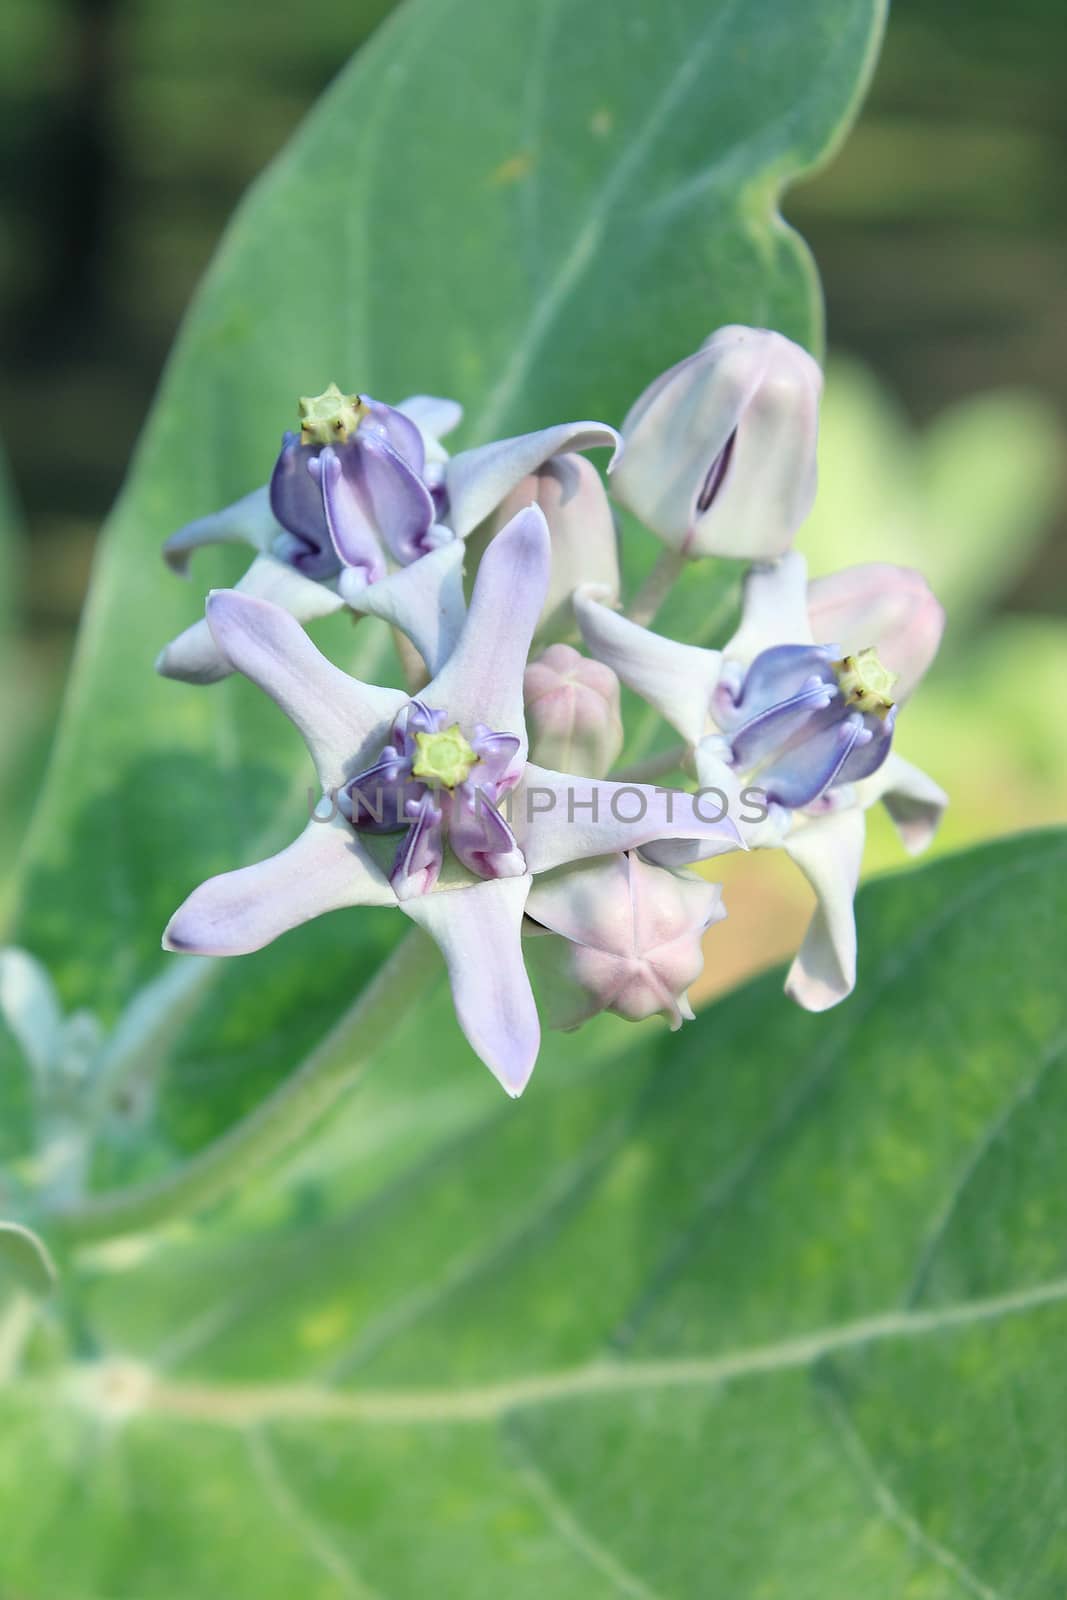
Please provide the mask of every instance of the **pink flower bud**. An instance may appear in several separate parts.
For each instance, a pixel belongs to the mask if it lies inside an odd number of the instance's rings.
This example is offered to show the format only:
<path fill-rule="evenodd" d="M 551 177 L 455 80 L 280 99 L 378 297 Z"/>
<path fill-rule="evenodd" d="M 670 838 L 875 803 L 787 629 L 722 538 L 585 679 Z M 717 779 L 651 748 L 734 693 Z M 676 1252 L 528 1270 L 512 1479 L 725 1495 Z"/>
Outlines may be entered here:
<path fill-rule="evenodd" d="M 619 680 L 611 667 L 584 657 L 568 644 L 556 643 L 527 667 L 524 679 L 524 693 L 530 741 L 530 760 L 550 769 L 590 777 L 604 777 L 616 760 L 623 744 Z"/>
<path fill-rule="evenodd" d="M 551 1027 L 570 1029 L 606 1009 L 632 1022 L 662 1013 L 674 1029 L 693 1016 L 686 992 L 703 970 L 702 936 L 709 926 L 725 917 L 720 886 L 688 873 L 677 873 L 645 863 L 635 852 L 539 878 L 527 902 L 527 916 L 555 937 L 533 937 L 526 941 L 527 963 L 541 979 L 542 1006 Z"/>
<path fill-rule="evenodd" d="M 551 574 L 548 593 L 535 638 L 540 643 L 578 635 L 570 599 L 581 584 L 592 583 L 605 587 L 612 601 L 618 600 L 620 585 L 616 528 L 611 508 L 599 474 L 585 456 L 571 453 L 551 457 L 538 471 L 525 477 L 499 506 L 491 521 L 492 534 L 505 526 L 518 511 L 536 502 L 548 521 L 551 544 Z"/>
<path fill-rule="evenodd" d="M 916 570 L 883 563 L 865 563 L 846 568 L 810 582 L 807 599 L 809 618 L 815 643 L 837 643 L 847 655 L 873 646 L 884 666 L 897 675 L 893 698 L 901 702 L 912 693 L 936 655 L 945 624 L 944 611 L 921 574 Z"/>
<path fill-rule="evenodd" d="M 658 377 L 633 405 L 621 428 L 625 447 L 611 475 L 612 494 L 670 547 L 691 558 L 714 555 L 757 561 L 772 560 L 786 552 L 815 497 L 817 420 L 822 377 L 818 364 L 800 347 L 776 332 L 731 325 L 717 331 L 700 350 Z"/>

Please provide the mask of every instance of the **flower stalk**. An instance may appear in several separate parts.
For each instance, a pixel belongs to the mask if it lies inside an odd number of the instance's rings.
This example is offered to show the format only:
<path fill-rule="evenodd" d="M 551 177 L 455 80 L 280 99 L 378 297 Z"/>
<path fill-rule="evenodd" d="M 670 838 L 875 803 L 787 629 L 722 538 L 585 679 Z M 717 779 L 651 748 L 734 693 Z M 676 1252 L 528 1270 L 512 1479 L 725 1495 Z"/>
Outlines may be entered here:
<path fill-rule="evenodd" d="M 238 1186 L 295 1145 L 356 1082 L 406 1010 L 406 1002 L 441 969 L 432 941 L 416 928 L 407 933 L 370 983 L 304 1063 L 242 1120 L 179 1167 L 157 1179 L 86 1199 L 74 1206 L 56 1208 L 37 1219 L 55 1246 L 69 1248 L 139 1233 L 196 1212 L 227 1197 Z"/>

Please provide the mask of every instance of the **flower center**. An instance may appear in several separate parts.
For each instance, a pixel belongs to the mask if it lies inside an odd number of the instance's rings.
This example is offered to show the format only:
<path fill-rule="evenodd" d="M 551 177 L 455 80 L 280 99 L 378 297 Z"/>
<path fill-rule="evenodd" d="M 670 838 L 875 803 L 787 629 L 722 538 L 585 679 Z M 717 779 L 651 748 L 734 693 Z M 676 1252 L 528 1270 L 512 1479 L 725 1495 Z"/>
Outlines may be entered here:
<path fill-rule="evenodd" d="M 358 394 L 345 395 L 334 382 L 321 395 L 300 398 L 298 404 L 301 423 L 300 442 L 304 445 L 324 445 L 344 443 L 357 428 L 370 409 Z"/>
<path fill-rule="evenodd" d="M 415 732 L 417 752 L 411 769 L 413 777 L 453 788 L 464 782 L 478 760 L 478 756 L 461 731 L 460 724 L 456 723 L 440 732 Z"/>
<path fill-rule="evenodd" d="M 833 668 L 846 703 L 862 713 L 874 715 L 884 719 L 893 707 L 891 692 L 899 677 L 882 664 L 874 647 L 869 647 L 833 663 Z"/>

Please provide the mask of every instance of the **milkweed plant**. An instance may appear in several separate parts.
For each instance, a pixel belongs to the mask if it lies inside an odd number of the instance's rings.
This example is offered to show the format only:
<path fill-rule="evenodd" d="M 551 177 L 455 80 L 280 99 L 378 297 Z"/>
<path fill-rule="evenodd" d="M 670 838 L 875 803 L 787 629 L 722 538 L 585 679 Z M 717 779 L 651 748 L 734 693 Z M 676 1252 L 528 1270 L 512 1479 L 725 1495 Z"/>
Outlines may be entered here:
<path fill-rule="evenodd" d="M 447 968 L 457 1016 L 471 1047 L 513 1096 L 522 1093 L 536 1064 L 541 1026 L 526 963 L 533 950 L 551 1022 L 572 1027 L 605 1010 L 634 1021 L 660 1013 L 676 1028 L 692 1015 L 686 991 L 703 970 L 703 935 L 729 911 L 700 867 L 726 852 L 782 848 L 814 886 L 818 907 L 786 981 L 791 998 L 816 1011 L 844 1000 L 856 983 L 854 901 L 868 808 L 883 802 L 912 853 L 928 844 L 946 801 L 940 788 L 895 749 L 898 714 L 937 652 L 944 617 L 918 572 L 866 563 L 809 583 L 795 539 L 815 498 L 820 368 L 804 350 L 775 332 L 732 325 L 656 379 L 635 401 L 620 427 L 580 420 L 448 456 L 441 438 L 462 414 L 456 401 L 418 395 L 394 406 L 334 385 L 299 402 L 300 431 L 286 433 L 268 485 L 172 534 L 164 553 L 179 566 L 204 542 L 242 540 L 257 552 L 237 587 L 209 594 L 205 619 L 162 649 L 159 671 L 201 685 L 237 669 L 275 701 L 305 739 L 322 794 L 304 830 L 280 855 L 206 881 L 178 908 L 163 937 L 168 951 L 234 957 L 260 948 L 298 924 L 343 906 L 394 907 L 435 940 Z M 718 650 L 654 632 L 655 613 L 686 562 L 718 556 L 746 563 L 740 625 Z M 407 692 L 359 683 L 319 653 L 301 624 L 337 608 L 386 619 L 406 642 Z M 612 772 L 622 740 L 620 685 L 648 703 L 683 739 L 664 761 L 692 779 L 677 789 Z M 665 546 L 658 565 L 627 611 L 620 608 L 613 512 L 602 482 L 582 451 L 609 449 L 608 490 Z M 468 536 L 489 526 L 479 561 L 468 560 Z"/>

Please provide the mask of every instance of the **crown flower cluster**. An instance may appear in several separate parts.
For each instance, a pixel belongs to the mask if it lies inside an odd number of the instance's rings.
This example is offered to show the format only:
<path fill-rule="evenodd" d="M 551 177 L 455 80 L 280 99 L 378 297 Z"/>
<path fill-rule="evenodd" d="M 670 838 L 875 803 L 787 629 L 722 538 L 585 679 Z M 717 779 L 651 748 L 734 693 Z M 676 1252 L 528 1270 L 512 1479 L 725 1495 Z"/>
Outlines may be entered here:
<path fill-rule="evenodd" d="M 943 614 L 919 574 L 884 565 L 858 566 L 811 583 L 793 541 L 813 501 L 820 371 L 810 356 L 777 333 L 731 326 L 651 383 L 621 425 L 572 422 L 448 455 L 441 441 L 462 419 L 456 403 L 420 395 L 395 406 L 335 386 L 299 402 L 299 430 L 286 434 L 266 486 L 172 534 L 164 555 L 181 572 L 200 544 L 244 541 L 256 554 L 236 588 L 210 594 L 204 616 L 164 649 L 157 665 L 163 675 L 206 684 L 238 670 L 270 696 L 304 735 L 322 798 L 298 836 L 280 855 L 204 882 L 173 915 L 163 941 L 171 951 L 230 956 L 256 950 L 306 920 L 346 906 L 393 908 L 440 946 L 460 1023 L 472 1047 L 512 1095 L 522 1093 L 538 1055 L 541 1022 L 570 1029 L 607 1010 L 632 1021 L 660 1014 L 675 1028 L 692 1015 L 687 992 L 703 971 L 705 934 L 726 912 L 702 864 L 727 851 L 784 849 L 814 887 L 817 908 L 786 985 L 792 998 L 816 1011 L 843 999 L 855 984 L 856 942 L 852 908 L 868 807 L 882 800 L 912 852 L 928 843 L 946 800 L 939 787 L 894 750 L 899 712 L 937 651 Z M 739 627 L 719 650 L 654 632 L 648 606 L 622 611 L 616 520 L 603 480 L 583 452 L 610 448 L 610 495 L 663 543 L 669 580 L 698 586 L 712 556 L 748 562 Z M 343 608 L 405 636 L 406 688 L 362 684 L 322 656 L 301 625 Z M 639 702 L 645 746 L 658 716 L 681 739 L 658 767 L 617 768 Z M 645 781 L 659 771 L 685 775 L 676 787 Z"/>

